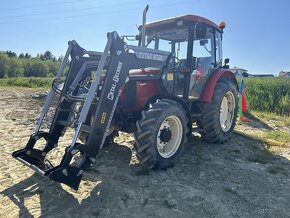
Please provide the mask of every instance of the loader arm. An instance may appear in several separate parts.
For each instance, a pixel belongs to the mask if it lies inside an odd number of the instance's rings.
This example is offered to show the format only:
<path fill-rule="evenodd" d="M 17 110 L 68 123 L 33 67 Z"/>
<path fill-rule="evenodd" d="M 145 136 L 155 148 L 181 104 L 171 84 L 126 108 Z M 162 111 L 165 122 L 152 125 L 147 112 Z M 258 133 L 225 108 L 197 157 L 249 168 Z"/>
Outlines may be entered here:
<path fill-rule="evenodd" d="M 129 70 L 150 67 L 161 69 L 166 66 L 167 62 L 170 57 L 170 53 L 151 49 L 134 46 L 129 46 L 120 38 L 116 32 L 112 32 L 108 34 L 108 41 L 103 53 L 87 51 L 81 48 L 75 41 L 69 42 L 69 47 L 46 101 L 35 130 L 24 149 L 13 152 L 14 157 L 40 174 L 58 182 L 63 183 L 77 190 L 79 186 L 84 170 L 94 163 L 98 152 L 102 147 L 106 138 L 118 101 L 122 88 L 129 79 Z M 73 126 L 75 132 L 71 142 L 65 150 L 64 156 L 58 166 L 53 166 L 50 162 L 46 161 L 46 155 L 57 146 L 60 137 L 64 135 L 67 128 Z M 49 131 L 45 132 L 41 130 L 42 123 L 52 103 L 53 98 L 56 94 L 60 96 Z M 91 83 L 88 92 L 84 94 L 79 94 L 82 82 L 90 71 L 96 71 L 94 80 Z M 76 102 L 81 102 L 82 106 L 77 119 L 71 124 L 70 119 L 73 107 Z M 71 59 L 70 66 L 62 89 L 57 88 L 64 73 L 64 69 L 70 55 Z M 81 131 L 88 132 L 88 138 L 84 144 L 77 142 L 78 136 Z M 95 106 L 91 125 L 86 124 L 87 116 L 93 104 Z M 46 142 L 42 149 L 37 149 L 33 147 L 40 138 L 44 138 Z M 81 152 L 81 160 L 76 164 L 72 164 L 73 156 Z M 105 68 L 107 70 L 106 75 L 102 77 Z"/>

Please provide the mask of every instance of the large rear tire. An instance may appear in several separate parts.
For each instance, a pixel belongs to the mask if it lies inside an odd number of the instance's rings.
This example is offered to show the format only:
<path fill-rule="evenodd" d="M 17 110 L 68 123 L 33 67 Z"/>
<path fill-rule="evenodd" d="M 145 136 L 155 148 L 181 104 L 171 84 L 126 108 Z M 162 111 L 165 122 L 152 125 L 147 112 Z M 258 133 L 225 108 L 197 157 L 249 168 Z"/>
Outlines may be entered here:
<path fill-rule="evenodd" d="M 188 120 L 185 109 L 178 103 L 174 101 L 166 99 L 163 99 L 153 104 L 148 110 L 142 111 L 142 118 L 137 123 L 137 130 L 134 134 L 135 140 L 135 147 L 138 157 L 143 165 L 149 168 L 160 169 L 165 169 L 174 165 L 175 161 L 179 156 L 187 140 L 188 127 L 187 126 Z"/>
<path fill-rule="evenodd" d="M 237 115 L 238 106 L 237 101 L 237 88 L 233 80 L 225 78 L 220 78 L 215 87 L 211 103 L 207 104 L 200 103 L 200 108 L 203 114 L 202 116 L 198 118 L 197 123 L 199 126 L 203 128 L 202 136 L 205 141 L 216 143 L 223 143 L 230 139 L 232 133 L 235 126 Z"/>

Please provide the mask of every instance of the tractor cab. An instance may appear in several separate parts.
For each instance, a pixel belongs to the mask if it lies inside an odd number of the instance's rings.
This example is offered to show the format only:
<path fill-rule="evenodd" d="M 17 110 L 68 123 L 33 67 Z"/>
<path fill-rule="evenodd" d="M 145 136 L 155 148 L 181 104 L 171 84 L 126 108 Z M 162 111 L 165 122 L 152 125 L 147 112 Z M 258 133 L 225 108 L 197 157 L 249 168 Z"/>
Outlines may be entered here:
<path fill-rule="evenodd" d="M 207 77 L 210 75 L 212 71 L 218 67 L 222 67 L 222 34 L 224 25 L 219 26 L 207 19 L 199 16 L 191 15 L 186 15 L 145 24 L 145 30 L 146 40 L 145 47 L 165 51 L 171 52 L 175 63 L 175 68 L 176 82 L 181 87 L 177 94 L 182 95 L 186 74 L 190 74 L 189 79 L 190 83 L 189 86 L 188 95 L 189 99 L 198 99 L 202 91 L 200 87 L 203 87 Z M 140 30 L 143 28 L 140 25 Z"/>

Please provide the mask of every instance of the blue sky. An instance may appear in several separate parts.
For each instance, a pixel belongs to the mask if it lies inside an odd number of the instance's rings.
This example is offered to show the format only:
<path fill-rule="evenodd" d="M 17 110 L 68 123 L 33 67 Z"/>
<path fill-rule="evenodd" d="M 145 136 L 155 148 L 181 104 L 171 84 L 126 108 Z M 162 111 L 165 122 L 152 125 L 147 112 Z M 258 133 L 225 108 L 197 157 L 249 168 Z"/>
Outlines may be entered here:
<path fill-rule="evenodd" d="M 74 39 L 85 49 L 102 51 L 106 42 L 106 32 L 116 31 L 120 34 L 137 34 L 136 26 L 142 23 L 142 11 L 146 4 L 150 5 L 147 20 L 152 21 L 185 14 L 193 14 L 205 17 L 216 23 L 224 20 L 227 24 L 224 35 L 223 48 L 224 57 L 230 57 L 230 66 L 236 66 L 248 69 L 250 73 L 267 73 L 276 74 L 282 70 L 290 70 L 290 0 L 284 0 L 170 0 L 149 0 L 145 1 L 135 0 L 125 0 L 121 1 L 113 0 L 100 1 L 96 0 L 31 0 L 27 1 L 19 0 L 1 1 L 0 14 L 0 50 L 11 50 L 17 53 L 25 52 L 35 55 L 49 50 L 56 56 L 66 53 L 67 41 Z"/>

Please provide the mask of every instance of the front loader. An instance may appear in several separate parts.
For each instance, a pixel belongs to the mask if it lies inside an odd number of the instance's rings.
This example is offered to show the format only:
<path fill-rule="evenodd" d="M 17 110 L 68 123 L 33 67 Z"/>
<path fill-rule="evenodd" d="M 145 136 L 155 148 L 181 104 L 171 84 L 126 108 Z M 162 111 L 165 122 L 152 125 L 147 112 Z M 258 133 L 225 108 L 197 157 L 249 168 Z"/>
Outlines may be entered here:
<path fill-rule="evenodd" d="M 222 35 L 224 26 L 219 26 L 204 18 L 192 15 L 188 15 L 140 25 L 140 34 L 136 37 L 139 41 L 139 46 L 128 45 L 125 41 L 126 36 L 120 37 L 115 31 L 107 34 L 107 43 L 103 52 L 87 51 L 79 46 L 76 41 L 70 41 L 63 61 L 53 83 L 35 130 L 24 149 L 13 152 L 12 156 L 42 175 L 58 182 L 63 183 L 77 190 L 79 186 L 84 171 L 93 164 L 100 149 L 117 135 L 118 131 L 134 133 L 137 156 L 147 168 L 164 169 L 172 166 L 180 155 L 188 138 L 194 132 L 199 132 L 206 141 L 218 143 L 223 143 L 229 139 L 235 124 L 237 109 L 237 83 L 232 73 L 227 70 L 228 65 L 222 65 L 221 50 Z M 65 134 L 68 128 L 74 129 L 74 134 L 70 144 L 66 147 L 64 155 L 59 165 L 55 167 L 48 159 L 48 153 L 58 146 L 59 139 Z M 48 132 L 44 132 L 41 127 L 55 96 L 58 96 L 57 106 Z M 47 142 L 40 149 L 35 147 L 36 142 L 42 138 Z M 70 58 L 69 70 L 65 76 L 64 69 Z M 74 158 L 77 155 L 81 155 L 77 162 Z M 65 77 L 64 84 L 60 86 L 61 80 Z M 195 45 L 201 51 L 195 51 Z"/>

